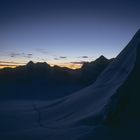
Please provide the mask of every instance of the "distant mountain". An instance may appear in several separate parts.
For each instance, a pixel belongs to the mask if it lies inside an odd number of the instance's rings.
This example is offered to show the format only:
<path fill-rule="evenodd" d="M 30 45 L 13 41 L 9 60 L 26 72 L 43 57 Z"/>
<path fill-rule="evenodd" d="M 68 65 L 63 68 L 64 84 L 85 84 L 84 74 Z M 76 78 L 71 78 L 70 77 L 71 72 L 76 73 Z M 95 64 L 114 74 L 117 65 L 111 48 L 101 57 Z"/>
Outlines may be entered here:
<path fill-rule="evenodd" d="M 0 108 L 0 112 L 2 117 L 0 117 L 0 128 L 3 139 L 23 139 L 38 140 L 42 139 L 55 140 L 118 140 L 140 140 L 139 129 L 140 131 L 140 63 L 140 29 L 135 35 L 130 42 L 116 58 L 103 70 L 94 83 L 88 86 L 87 87 L 62 98 L 51 101 L 45 102 L 41 101 L 35 102 L 31 101 L 29 102 L 25 101 L 21 102 L 15 101 L 14 104 L 9 102 L 9 108 L 7 103 L 1 103 L 3 108 Z M 84 64 L 82 69 L 86 69 L 86 71 L 90 71 L 92 68 L 96 68 L 95 62 L 100 64 L 103 61 L 107 62 L 105 58 L 101 56 L 100 59 L 96 60 L 93 64 L 89 64 Z M 93 66 L 90 69 L 89 66 L 91 65 Z M 82 70 L 78 71 L 79 74 Z"/>
<path fill-rule="evenodd" d="M 46 99 L 48 97 L 55 98 L 65 96 L 73 92 L 81 89 L 96 81 L 97 78 L 100 74 L 113 60 L 109 60 L 103 56 L 100 57 L 94 61 L 88 63 L 84 63 L 81 69 L 73 70 L 68 68 L 64 68 L 57 66 L 52 67 L 48 64 L 46 62 L 42 63 L 35 63 L 31 61 L 24 66 L 20 66 L 15 68 L 5 68 L 0 70 L 0 87 L 3 92 L 5 96 L 10 95 L 9 97 L 16 97 L 23 98 L 24 96 L 28 98 L 28 97 L 33 98 L 43 98 L 45 95 Z"/>
<path fill-rule="evenodd" d="M 110 60 L 106 58 L 102 55 L 103 56 L 101 56 L 97 59 L 96 60 L 89 63 L 89 62 L 83 64 L 82 68 L 80 70 L 82 74 L 81 73 L 82 77 L 82 80 L 87 83 L 90 84 L 92 84 L 97 78 L 100 74 L 114 59 L 110 59 Z"/>
<path fill-rule="evenodd" d="M 63 140 L 67 139 L 68 140 L 76 139 L 75 140 L 119 140 L 131 140 L 134 138 L 138 140 L 140 139 L 139 131 L 140 129 L 140 89 L 139 85 L 140 81 L 140 29 L 126 47 L 104 71 L 100 74 L 95 82 L 89 86 L 72 94 L 68 96 L 55 101 L 50 104 L 40 108 L 40 113 L 41 111 L 43 116 L 41 120 L 40 118 L 41 125 L 47 129 L 47 136 L 50 136 L 51 140 L 59 139 Z M 55 131 L 55 134 L 50 132 L 52 132 L 52 127 Z M 37 134 L 40 135 L 40 133 Z"/>

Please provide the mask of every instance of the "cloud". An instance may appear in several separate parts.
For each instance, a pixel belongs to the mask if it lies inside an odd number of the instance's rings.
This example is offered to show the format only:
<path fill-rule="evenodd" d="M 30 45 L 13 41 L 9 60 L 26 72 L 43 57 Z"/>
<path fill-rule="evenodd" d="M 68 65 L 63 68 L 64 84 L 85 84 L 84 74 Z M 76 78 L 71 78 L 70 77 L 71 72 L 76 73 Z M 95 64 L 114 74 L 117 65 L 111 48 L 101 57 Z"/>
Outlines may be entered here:
<path fill-rule="evenodd" d="M 10 61 L 0 61 L 0 68 L 9 67 L 14 67 L 22 65 L 25 65 L 25 63 L 22 63 Z"/>
<path fill-rule="evenodd" d="M 0 64 L 0 67 L 6 67 L 17 66 L 16 64 L 10 64 L 12 65 L 8 64 L 10 65 L 6 64 Z"/>
<path fill-rule="evenodd" d="M 11 53 L 10 56 L 13 57 L 21 57 L 28 58 L 32 58 L 33 54 L 29 53 L 30 54 L 26 53 Z"/>
<path fill-rule="evenodd" d="M 74 62 L 69 62 L 72 64 L 81 64 L 81 65 L 85 63 L 87 61 L 76 61 Z"/>
<path fill-rule="evenodd" d="M 64 56 L 60 56 L 59 58 L 62 59 L 66 59 L 68 57 Z"/>
<path fill-rule="evenodd" d="M 78 58 L 82 58 L 86 59 L 91 57 L 85 55 L 77 57 Z"/>
<path fill-rule="evenodd" d="M 64 56 L 58 56 L 60 57 L 55 57 L 54 60 L 66 59 L 68 57 Z"/>
<path fill-rule="evenodd" d="M 16 57 L 20 55 L 17 53 L 11 53 L 10 56 L 12 57 Z"/>
<path fill-rule="evenodd" d="M 41 59 L 42 61 L 46 61 L 46 59 Z"/>
<path fill-rule="evenodd" d="M 90 58 L 87 56 L 83 56 L 80 58 Z"/>
<path fill-rule="evenodd" d="M 59 60 L 59 58 L 54 58 L 54 60 Z"/>
<path fill-rule="evenodd" d="M 33 58 L 32 57 L 33 54 L 27 54 L 28 59 L 29 58 Z"/>
<path fill-rule="evenodd" d="M 22 65 L 26 63 L 22 63 L 10 61 L 0 61 L 0 65 L 9 65 L 7 64 L 12 65 Z"/>

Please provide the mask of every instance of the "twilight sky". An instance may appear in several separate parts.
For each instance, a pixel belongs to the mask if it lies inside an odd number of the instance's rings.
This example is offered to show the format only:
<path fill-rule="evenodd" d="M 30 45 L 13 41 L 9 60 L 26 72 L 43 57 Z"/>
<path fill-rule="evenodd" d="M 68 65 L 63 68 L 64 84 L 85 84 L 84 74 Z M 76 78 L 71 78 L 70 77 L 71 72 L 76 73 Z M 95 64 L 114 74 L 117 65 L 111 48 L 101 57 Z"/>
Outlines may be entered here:
<path fill-rule="evenodd" d="M 127 44 L 130 40 L 134 34 L 140 27 L 140 0 L 0 0 L 0 20 L 1 18 L 0 27 L 0 67 L 21 65 L 26 63 L 31 60 L 35 62 L 41 62 L 45 61 L 52 65 L 56 64 L 56 65 L 72 67 L 78 67 L 85 61 L 90 61 L 94 60 L 101 55 L 103 55 L 109 58 L 115 57 Z"/>

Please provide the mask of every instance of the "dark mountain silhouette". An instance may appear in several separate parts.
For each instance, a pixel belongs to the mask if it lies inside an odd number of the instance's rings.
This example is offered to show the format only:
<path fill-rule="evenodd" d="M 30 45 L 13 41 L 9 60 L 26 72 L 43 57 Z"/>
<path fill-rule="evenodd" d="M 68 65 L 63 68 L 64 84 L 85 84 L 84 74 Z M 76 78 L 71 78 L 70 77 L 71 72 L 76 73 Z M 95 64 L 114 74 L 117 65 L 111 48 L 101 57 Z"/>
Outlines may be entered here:
<path fill-rule="evenodd" d="M 52 67 L 48 64 L 46 62 L 42 63 L 35 63 L 31 61 L 24 66 L 20 66 L 15 68 L 5 68 L 0 70 L 0 87 L 3 92 L 6 98 L 7 97 L 17 97 L 21 98 L 25 97 L 34 98 L 44 98 L 42 97 L 51 98 L 55 98 L 65 96 L 71 93 L 87 86 L 95 81 L 100 74 L 112 61 L 112 60 L 113 59 L 109 60 L 103 56 L 101 56 L 96 60 L 92 62 L 86 63 L 84 63 L 81 69 L 73 70 L 68 68 L 64 68 L 57 66 Z"/>
<path fill-rule="evenodd" d="M 128 138 L 129 139 L 133 138 L 132 137 L 133 136 L 139 133 L 140 119 L 140 108 L 139 110 L 140 104 L 140 63 L 140 30 L 139 30 L 128 45 L 128 47 L 133 47 L 133 49 L 136 49 L 136 59 L 134 67 L 127 79 L 119 89 L 118 89 L 116 94 L 112 96 L 111 101 L 109 105 L 110 107 L 108 116 L 106 120 L 106 123 L 114 127 L 121 129 L 120 131 L 121 131 L 125 132 L 125 136 L 128 135 Z M 130 133 L 130 135 L 126 134 L 129 133 Z M 123 70 L 126 71 L 128 70 Z M 112 106 L 113 103 L 113 108 Z M 131 134 L 131 137 L 129 137 L 130 136 Z M 139 136 L 138 139 L 140 138 Z"/>
<path fill-rule="evenodd" d="M 98 77 L 95 82 L 85 88 L 73 93 L 69 95 L 56 100 L 50 101 L 36 101 L 25 102 L 27 101 L 11 103 L 9 102 L 7 104 L 0 102 L 4 108 L 0 108 L 0 112 L 2 117 L 0 117 L 0 129 L 2 133 L 2 139 L 22 139 L 38 140 L 42 139 L 54 140 L 58 139 L 65 140 L 133 140 L 131 139 L 139 140 L 140 138 L 139 132 L 140 128 L 140 90 L 139 86 L 140 78 L 140 29 L 126 47 L 101 73 Z M 83 68 L 89 71 L 88 68 L 90 64 L 83 64 Z M 95 62 L 100 63 L 100 60 L 106 60 L 102 57 Z M 96 69 L 95 63 L 91 65 Z M 57 72 L 61 69 L 57 67 Z M 78 75 L 81 71 L 83 70 L 78 70 Z M 34 65 L 33 62 L 29 64 Z"/>
<path fill-rule="evenodd" d="M 92 84 L 97 78 L 100 74 L 106 67 L 107 66 L 111 63 L 109 62 L 111 62 L 115 59 L 111 59 L 109 60 L 102 55 L 99 57 L 99 58 L 94 61 L 89 63 L 89 62 L 83 64 L 82 68 L 80 70 L 82 74 L 81 73 L 82 77 L 82 80 L 87 83 L 90 84 Z"/>
<path fill-rule="evenodd" d="M 140 61 L 140 30 L 138 30 L 138 31 L 132 39 L 127 46 L 119 55 L 115 60 L 117 63 L 124 57 L 125 59 L 129 58 L 126 62 L 122 64 L 123 68 L 120 72 L 121 75 L 128 74 L 128 76 L 126 79 L 116 91 L 110 98 L 108 103 L 106 105 L 104 111 L 103 117 L 104 117 L 103 121 L 100 122 L 103 126 L 108 127 L 111 131 L 112 134 L 106 134 L 111 136 L 103 139 L 112 140 L 112 139 L 119 140 L 131 140 L 134 138 L 138 140 L 140 139 L 139 131 L 140 127 L 140 94 Z M 95 138 L 95 132 L 94 134 L 90 133 L 80 140 L 87 140 L 85 139 L 91 140 Z M 87 122 L 91 124 L 92 124 L 93 121 L 90 117 Z M 133 61 L 135 62 L 129 65 L 130 62 Z M 99 130 L 100 131 L 105 128 L 104 127 Z M 132 70 L 129 72 L 130 68 Z M 99 139 L 102 137 L 98 137 Z M 128 65 L 127 67 L 125 66 Z"/>

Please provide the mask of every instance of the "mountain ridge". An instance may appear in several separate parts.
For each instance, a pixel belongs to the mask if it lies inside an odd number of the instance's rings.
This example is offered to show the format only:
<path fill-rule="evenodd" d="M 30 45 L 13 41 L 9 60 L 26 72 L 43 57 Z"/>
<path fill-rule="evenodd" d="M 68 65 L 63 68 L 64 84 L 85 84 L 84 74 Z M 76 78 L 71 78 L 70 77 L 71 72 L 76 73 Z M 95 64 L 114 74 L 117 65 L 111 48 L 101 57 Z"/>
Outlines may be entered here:
<path fill-rule="evenodd" d="M 22 91 L 23 90 L 27 90 L 24 94 L 28 92 L 29 92 L 30 97 L 33 96 L 34 99 L 35 95 L 31 94 L 34 90 L 36 92 L 39 90 L 43 92 L 44 93 L 42 96 L 45 96 L 45 92 L 47 97 L 48 92 L 55 93 L 59 91 L 60 93 L 60 97 L 65 95 L 65 96 L 75 91 L 85 87 L 90 84 L 96 81 L 97 78 L 100 74 L 112 61 L 112 59 L 110 60 L 102 56 L 100 57 L 94 61 L 87 63 L 85 63 L 83 67 L 80 69 L 73 70 L 68 68 L 56 66 L 51 67 L 50 65 L 45 62 L 40 62 L 34 63 L 33 61 L 29 61 L 25 66 L 19 66 L 15 68 L 5 68 L 0 70 L 0 85 L 1 89 L 5 92 L 5 98 L 7 94 L 7 93 L 12 95 L 13 93 L 17 93 L 16 88 L 22 87 L 18 90 Z M 52 86 L 57 87 L 55 88 L 59 90 L 53 91 L 52 90 Z M 10 88 L 13 89 L 12 94 L 11 91 L 6 91 Z M 55 96 L 57 95 L 52 94 L 51 93 L 51 97 Z M 28 91 L 28 89 L 32 90 L 33 91 Z M 41 98 L 41 95 L 37 95 Z M 5 87 L 10 87 L 5 89 Z M 89 75 L 93 75 L 92 77 Z M 23 87 L 25 89 L 21 89 Z M 58 93 L 57 97 L 59 97 Z M 12 88 L 17 87 L 14 89 Z M 23 93 L 19 94 L 22 95 Z"/>
<path fill-rule="evenodd" d="M 121 127 L 124 127 L 124 124 L 129 124 L 130 121 L 138 120 L 138 119 L 140 116 L 139 105 L 140 107 L 139 101 L 140 97 L 139 93 L 140 93 L 139 85 L 140 77 L 139 71 L 140 73 L 140 30 L 138 30 L 138 31 L 135 35 L 132 40 L 129 44 L 129 45 L 133 44 L 133 39 L 137 39 L 135 41 L 137 40 L 136 45 L 136 52 L 137 52 L 136 56 L 136 60 L 135 65 L 133 69 L 127 79 L 124 83 L 118 90 L 116 94 L 117 95 L 112 96 L 112 101 L 110 104 L 110 106 L 112 102 L 117 102 L 117 104 L 115 104 L 115 109 L 110 109 L 110 111 L 107 120 L 108 123 L 115 126 L 117 125 L 117 126 L 121 125 Z M 127 119 L 123 117 L 123 116 L 127 116 Z"/>
<path fill-rule="evenodd" d="M 140 138 L 139 132 L 140 126 L 140 108 L 139 110 L 140 102 L 139 103 L 140 95 L 140 90 L 139 86 L 140 76 L 140 34 L 136 32 L 136 34 L 128 44 L 121 52 L 101 73 L 98 77 L 95 82 L 84 88 L 78 91 L 66 96 L 52 101 L 38 102 L 33 102 L 20 104 L 20 105 L 16 102 L 13 107 L 6 109 L 2 107 L 2 115 L 8 114 L 7 117 L 3 117 L 0 121 L 1 125 L 0 126 L 1 130 L 3 130 L 3 137 L 8 138 L 21 139 L 19 138 L 34 140 L 34 139 L 39 140 L 42 138 L 46 138 L 50 140 L 54 140 L 58 139 L 65 140 L 104 140 L 130 140 L 134 139 L 139 140 Z"/>

